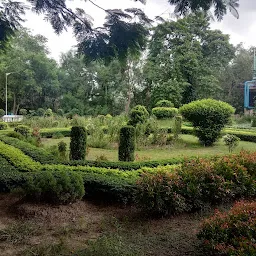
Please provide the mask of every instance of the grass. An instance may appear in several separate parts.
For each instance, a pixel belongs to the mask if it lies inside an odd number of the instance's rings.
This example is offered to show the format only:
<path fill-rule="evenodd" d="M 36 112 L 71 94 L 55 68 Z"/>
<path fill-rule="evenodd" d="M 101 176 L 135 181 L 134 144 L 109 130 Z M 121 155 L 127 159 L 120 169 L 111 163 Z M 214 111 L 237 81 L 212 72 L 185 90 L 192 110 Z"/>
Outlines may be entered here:
<path fill-rule="evenodd" d="M 228 149 L 222 140 L 218 142 L 212 147 L 204 147 L 200 145 L 196 137 L 189 135 L 181 135 L 179 141 L 173 145 L 162 147 L 154 147 L 141 149 L 136 151 L 136 161 L 153 160 L 158 160 L 169 159 L 182 156 L 186 157 L 195 156 L 213 155 L 220 154 L 228 154 Z M 118 161 L 118 153 L 117 148 L 111 149 L 89 148 L 89 153 L 87 157 L 88 160 L 96 160 L 99 156 L 104 156 L 110 161 Z M 242 150 L 255 151 L 255 143 L 249 142 L 240 141 L 238 147 L 234 151 L 234 153 L 238 153 Z M 66 142 L 69 148 L 70 138 L 64 138 L 60 139 L 43 139 L 43 144 L 46 148 L 52 146 L 57 145 L 61 141 Z"/>

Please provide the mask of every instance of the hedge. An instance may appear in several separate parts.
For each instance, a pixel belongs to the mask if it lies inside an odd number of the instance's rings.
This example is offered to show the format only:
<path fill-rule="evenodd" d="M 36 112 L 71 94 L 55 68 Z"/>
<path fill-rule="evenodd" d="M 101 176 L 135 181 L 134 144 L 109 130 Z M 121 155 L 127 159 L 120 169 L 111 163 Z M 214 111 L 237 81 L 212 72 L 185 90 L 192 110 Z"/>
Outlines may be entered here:
<path fill-rule="evenodd" d="M 56 135 L 62 134 L 65 137 L 70 137 L 71 130 L 70 128 L 66 128 L 60 129 L 62 128 L 58 128 L 54 129 L 42 129 L 40 130 L 40 134 L 42 138 L 51 138 L 55 136 Z"/>
<path fill-rule="evenodd" d="M 72 126 L 70 137 L 71 135 L 70 142 L 70 160 L 85 160 L 86 149 L 87 137 L 87 132 L 85 128 L 81 126 L 74 126 L 73 128 Z"/>

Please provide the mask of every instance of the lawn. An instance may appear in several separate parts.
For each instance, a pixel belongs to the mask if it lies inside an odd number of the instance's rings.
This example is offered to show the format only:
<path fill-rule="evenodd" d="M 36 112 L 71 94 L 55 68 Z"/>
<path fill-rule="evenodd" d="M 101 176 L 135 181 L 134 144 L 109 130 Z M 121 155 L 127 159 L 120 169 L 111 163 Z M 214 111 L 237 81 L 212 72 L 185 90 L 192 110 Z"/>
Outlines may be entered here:
<path fill-rule="evenodd" d="M 218 142 L 212 147 L 202 147 L 199 143 L 197 138 L 191 135 L 181 135 L 179 141 L 173 145 L 160 147 L 160 146 L 156 147 L 142 148 L 136 151 L 136 161 L 154 160 L 158 160 L 169 159 L 176 157 L 185 156 L 183 157 L 198 156 L 212 155 L 221 154 L 228 154 L 228 149 L 222 140 Z M 114 145 L 112 149 L 90 148 L 87 157 L 88 160 L 96 160 L 99 156 L 104 156 L 110 161 L 118 161 L 118 156 L 117 145 Z M 55 139 L 43 139 L 43 144 L 45 148 L 56 145 L 61 141 L 66 142 L 69 147 L 70 138 L 66 137 L 67 138 Z M 238 147 L 234 151 L 234 153 L 239 152 L 242 150 L 255 151 L 255 143 L 249 142 L 240 141 Z"/>

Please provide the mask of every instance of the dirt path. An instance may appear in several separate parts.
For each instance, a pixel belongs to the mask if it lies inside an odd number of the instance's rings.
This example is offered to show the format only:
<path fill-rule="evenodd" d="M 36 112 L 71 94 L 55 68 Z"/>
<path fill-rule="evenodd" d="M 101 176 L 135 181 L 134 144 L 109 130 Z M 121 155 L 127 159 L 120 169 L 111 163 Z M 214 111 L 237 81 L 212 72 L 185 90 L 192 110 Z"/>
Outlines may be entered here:
<path fill-rule="evenodd" d="M 89 241 L 95 241 L 96 245 L 99 237 L 103 236 L 107 239 L 114 239 L 119 243 L 121 238 L 121 246 L 129 248 L 138 255 L 177 256 L 187 255 L 191 256 L 199 255 L 198 248 L 198 241 L 196 237 L 200 221 L 204 217 L 197 214 L 185 215 L 166 219 L 154 220 L 143 219 L 133 207 L 122 208 L 111 206 L 105 206 L 93 205 L 92 203 L 83 201 L 70 205 L 60 206 L 42 205 L 38 205 L 21 202 L 17 197 L 10 195 L 0 194 L 0 256 L 37 255 L 41 256 L 72 255 L 76 251 L 82 250 L 87 247 Z M 108 250 L 109 248 L 103 248 L 100 250 Z M 121 253 L 113 255 L 126 255 Z"/>

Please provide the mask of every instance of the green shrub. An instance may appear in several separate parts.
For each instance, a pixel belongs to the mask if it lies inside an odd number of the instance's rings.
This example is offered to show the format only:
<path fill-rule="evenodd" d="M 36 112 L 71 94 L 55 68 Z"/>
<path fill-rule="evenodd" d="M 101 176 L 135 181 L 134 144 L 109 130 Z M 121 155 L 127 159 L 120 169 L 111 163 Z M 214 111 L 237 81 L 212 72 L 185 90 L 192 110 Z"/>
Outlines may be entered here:
<path fill-rule="evenodd" d="M 183 184 L 180 176 L 175 173 L 164 172 L 152 173 L 146 173 L 145 171 L 137 182 L 136 198 L 136 202 L 139 208 L 151 215 L 159 215 L 163 216 L 186 211 L 186 201 L 184 197 L 180 194 L 180 190 L 183 189 L 184 184 Z"/>
<path fill-rule="evenodd" d="M 175 118 L 174 125 L 173 129 L 174 139 L 178 139 L 180 132 L 181 134 L 182 128 L 182 116 L 176 116 Z"/>
<path fill-rule="evenodd" d="M 46 111 L 42 108 L 38 108 L 37 112 L 36 110 L 36 115 L 41 117 L 45 116 Z"/>
<path fill-rule="evenodd" d="M 0 130 L 4 130 L 8 129 L 8 125 L 5 123 L 4 122 L 0 122 Z"/>
<path fill-rule="evenodd" d="M 25 138 L 23 135 L 17 132 L 16 132 L 12 131 L 14 132 L 9 132 L 5 135 L 12 138 L 15 138 L 20 140 L 24 140 Z"/>
<path fill-rule="evenodd" d="M 19 133 L 25 137 L 28 137 L 30 133 L 30 131 L 29 127 L 28 127 L 24 125 L 19 125 L 13 130 L 18 133 Z"/>
<path fill-rule="evenodd" d="M 59 139 L 64 137 L 63 133 L 59 131 L 58 131 L 54 133 L 53 132 L 52 138 L 55 139 Z"/>
<path fill-rule="evenodd" d="M 203 241 L 203 246 L 207 254 L 221 255 L 230 256 L 251 256 L 256 255 L 255 237 L 256 231 L 256 202 L 237 202 L 230 211 L 226 212 L 221 212 L 217 211 L 213 216 L 205 220 L 197 237 Z"/>
<path fill-rule="evenodd" d="M 50 117 L 53 116 L 53 112 L 52 109 L 48 108 L 45 112 L 44 114 L 46 117 Z"/>
<path fill-rule="evenodd" d="M 149 118 L 149 114 L 145 107 L 141 105 L 138 105 L 131 109 L 129 116 L 129 120 L 128 125 L 136 126 L 139 123 L 143 123 Z"/>
<path fill-rule="evenodd" d="M 57 111 L 57 115 L 63 117 L 64 115 L 64 110 L 62 109 L 58 109 Z"/>
<path fill-rule="evenodd" d="M 20 115 L 26 116 L 28 112 L 27 111 L 26 109 L 20 109 L 19 112 Z"/>
<path fill-rule="evenodd" d="M 120 133 L 119 152 L 118 150 L 119 161 L 134 161 L 135 143 L 135 128 L 132 126 L 126 126 L 121 128 Z"/>
<path fill-rule="evenodd" d="M 223 139 L 224 142 L 226 146 L 228 146 L 229 151 L 231 154 L 236 147 L 237 147 L 240 140 L 237 136 L 229 134 L 228 134 L 224 136 Z"/>
<path fill-rule="evenodd" d="M 45 171 L 39 173 L 33 177 L 29 177 L 25 185 L 23 188 L 26 198 L 33 201 L 41 201 L 50 203 L 65 204 L 73 202 L 82 198 L 85 194 L 82 176 L 77 173 L 73 172 L 49 172 Z"/>
<path fill-rule="evenodd" d="M 178 109 L 174 108 L 164 107 L 157 107 L 152 109 L 152 114 L 158 118 L 156 119 L 165 119 L 172 118 L 176 115 L 178 114 Z"/>
<path fill-rule="evenodd" d="M 87 135 L 86 131 L 84 127 L 75 126 L 74 127 L 73 126 L 71 130 L 70 153 L 70 160 L 84 160 L 85 158 L 86 151 Z"/>
<path fill-rule="evenodd" d="M 60 157 L 64 160 L 66 159 L 67 149 L 67 144 L 63 141 L 62 141 L 58 143 L 58 149 Z"/>
<path fill-rule="evenodd" d="M 4 116 L 5 115 L 5 111 L 2 109 L 0 109 L 0 118 Z"/>
<path fill-rule="evenodd" d="M 195 101 L 185 105 L 180 108 L 180 112 L 188 121 L 192 122 L 195 129 L 196 130 L 196 134 L 200 141 L 202 143 L 206 146 L 210 146 L 219 138 L 221 131 L 228 122 L 234 112 L 234 108 L 227 103 L 211 99 L 204 99 L 202 100 Z"/>
<path fill-rule="evenodd" d="M 167 100 L 161 100 L 156 103 L 156 107 L 160 107 L 173 108 L 174 106 L 174 105 L 171 101 Z"/>

